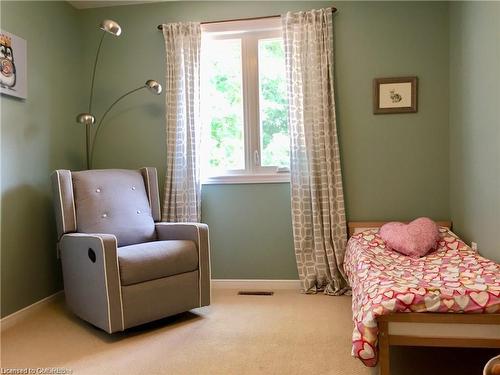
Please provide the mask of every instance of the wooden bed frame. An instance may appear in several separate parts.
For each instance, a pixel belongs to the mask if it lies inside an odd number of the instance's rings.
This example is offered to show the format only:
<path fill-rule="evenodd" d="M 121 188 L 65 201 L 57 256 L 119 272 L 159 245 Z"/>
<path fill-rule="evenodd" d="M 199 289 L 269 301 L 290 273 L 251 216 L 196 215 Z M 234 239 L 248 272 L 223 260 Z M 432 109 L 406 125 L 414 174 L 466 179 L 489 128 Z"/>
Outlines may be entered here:
<path fill-rule="evenodd" d="M 380 375 L 390 375 L 390 346 L 413 346 L 446 347 L 489 348 L 500 348 L 500 314 L 470 314 L 448 313 L 403 313 L 399 312 L 378 317 L 379 339 L 378 343 Z M 348 229 L 349 238 L 355 233 L 356 229 L 380 227 L 387 222 L 374 221 L 370 222 L 348 222 Z M 451 221 L 437 221 L 438 225 L 452 229 Z"/>

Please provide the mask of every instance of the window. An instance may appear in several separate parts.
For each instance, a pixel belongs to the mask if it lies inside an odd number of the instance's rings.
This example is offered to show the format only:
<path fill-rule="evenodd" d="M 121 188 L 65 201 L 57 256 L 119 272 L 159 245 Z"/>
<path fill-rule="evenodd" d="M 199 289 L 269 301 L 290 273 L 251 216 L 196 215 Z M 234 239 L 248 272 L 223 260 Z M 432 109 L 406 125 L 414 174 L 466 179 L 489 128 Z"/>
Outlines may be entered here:
<path fill-rule="evenodd" d="M 240 21 L 223 24 L 204 25 L 202 44 L 202 80 L 201 89 L 202 111 L 202 143 L 201 164 L 204 183 L 243 182 L 270 182 L 289 181 L 289 139 L 285 71 L 284 49 L 278 20 Z"/>

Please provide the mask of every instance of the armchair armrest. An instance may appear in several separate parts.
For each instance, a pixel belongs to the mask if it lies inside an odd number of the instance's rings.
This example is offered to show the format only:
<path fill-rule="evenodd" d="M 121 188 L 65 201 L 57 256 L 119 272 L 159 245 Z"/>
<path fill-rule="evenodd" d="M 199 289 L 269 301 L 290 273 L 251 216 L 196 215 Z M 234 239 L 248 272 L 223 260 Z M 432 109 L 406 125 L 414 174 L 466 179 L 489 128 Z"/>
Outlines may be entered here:
<path fill-rule="evenodd" d="M 63 235 L 60 242 L 61 259 L 62 263 L 65 293 L 67 304 L 74 313 L 96 326 L 110 333 L 124 330 L 124 325 L 120 275 L 117 254 L 117 241 L 115 235 L 105 234 L 94 234 L 72 233 Z"/>
<path fill-rule="evenodd" d="M 161 222 L 156 222 L 155 225 L 156 233 L 157 231 L 158 240 L 190 240 L 194 241 L 198 243 L 199 236 L 199 232 L 203 232 L 206 234 L 205 239 L 208 240 L 208 225 L 201 223 L 183 223 Z"/>
<path fill-rule="evenodd" d="M 180 223 L 160 222 L 155 224 L 158 240 L 190 240 L 195 242 L 198 252 L 199 276 L 200 306 L 205 306 L 210 304 L 210 283 L 211 277 L 210 254 L 209 227 L 205 224 L 201 223 Z"/>

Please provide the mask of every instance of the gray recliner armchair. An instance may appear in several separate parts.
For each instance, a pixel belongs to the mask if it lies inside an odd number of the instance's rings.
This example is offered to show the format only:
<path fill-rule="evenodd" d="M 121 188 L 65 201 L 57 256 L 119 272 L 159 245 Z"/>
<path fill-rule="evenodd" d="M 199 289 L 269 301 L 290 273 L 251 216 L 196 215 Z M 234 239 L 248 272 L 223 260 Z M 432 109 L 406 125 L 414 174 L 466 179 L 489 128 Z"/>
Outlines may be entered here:
<path fill-rule="evenodd" d="M 57 170 L 51 175 L 52 180 L 60 254 L 63 272 L 65 295 L 68 306 L 79 317 L 110 333 L 210 304 L 210 263 L 208 226 L 200 223 L 170 223 L 160 222 L 160 209 L 157 174 L 155 168 L 143 168 L 139 170 L 93 170 L 74 172 L 67 170 Z"/>

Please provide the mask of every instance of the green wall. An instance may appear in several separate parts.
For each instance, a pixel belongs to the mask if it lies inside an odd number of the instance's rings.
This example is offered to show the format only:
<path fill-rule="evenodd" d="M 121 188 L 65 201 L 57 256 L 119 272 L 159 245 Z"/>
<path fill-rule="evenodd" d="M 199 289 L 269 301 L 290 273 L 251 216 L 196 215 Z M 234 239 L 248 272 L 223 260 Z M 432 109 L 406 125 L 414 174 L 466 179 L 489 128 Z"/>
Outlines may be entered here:
<path fill-rule="evenodd" d="M 466 3 L 458 2 L 450 5 L 450 93 L 450 183 L 451 217 L 454 223 L 455 231 L 467 241 L 474 241 L 478 243 L 479 249 L 484 256 L 500 261 L 500 241 L 498 237 L 498 229 L 500 222 L 500 2 L 482 2 Z"/>
<path fill-rule="evenodd" d="M 338 117 L 348 220 L 379 220 L 410 219 L 420 216 L 428 216 L 436 219 L 449 217 L 448 194 L 449 183 L 448 178 L 448 11 L 446 3 L 399 2 L 383 3 L 353 3 L 339 5 L 340 12 L 336 18 L 336 85 Z M 376 77 L 401 76 L 414 75 L 419 77 L 418 114 L 372 115 L 372 79 Z"/>
<path fill-rule="evenodd" d="M 213 278 L 248 279 L 298 279 L 293 246 L 290 213 L 290 189 L 289 184 L 242 184 L 240 185 L 209 185 L 203 187 L 202 196 L 202 204 L 203 220 L 210 225 L 210 231 L 212 254 L 211 262 Z"/>
<path fill-rule="evenodd" d="M 59 266 L 55 258 L 55 230 L 49 186 L 49 173 L 56 168 L 80 169 L 83 165 L 83 129 L 74 124 L 74 115 L 86 108 L 90 71 L 100 33 L 97 26 L 103 18 L 115 19 L 123 26 L 123 34 L 118 38 L 106 37 L 96 81 L 95 113 L 99 116 L 110 102 L 127 90 L 139 86 L 150 77 L 164 82 L 164 42 L 155 25 L 165 22 L 250 17 L 329 6 L 331 2 L 294 1 L 282 2 L 167 2 L 76 11 L 64 2 L 1 2 L 2 27 L 28 40 L 29 99 L 25 102 L 2 96 L 2 316 L 43 298 L 61 287 Z M 448 4 L 437 2 L 338 2 L 335 19 L 336 77 L 338 121 L 348 216 L 350 220 L 377 219 L 408 219 L 421 215 L 444 219 L 449 217 L 449 140 L 449 55 Z M 250 185 L 211 185 L 203 187 L 203 220 L 211 226 L 213 277 L 218 278 L 297 279 L 291 229 L 289 184 L 255 184 Z M 165 163 L 164 96 L 152 96 L 145 90 L 121 102 L 109 116 L 97 145 L 94 168 L 136 168 L 147 165 L 157 167 L 163 181 Z M 419 110 L 418 114 L 372 115 L 372 78 L 410 74 L 419 76 Z"/>
<path fill-rule="evenodd" d="M 1 315 L 4 316 L 60 290 L 62 286 L 59 263 L 56 259 L 55 240 L 55 228 L 52 206 L 49 175 L 56 168 L 81 168 L 83 134 L 74 122 L 75 114 L 81 110 L 81 82 L 79 73 L 81 53 L 78 12 L 65 2 L 11 2 L 1 1 L 1 28 L 27 40 L 28 78 L 28 98 L 23 100 L 1 95 L 1 189 L 2 199 L 1 222 L 2 226 L 1 247 Z"/>
<path fill-rule="evenodd" d="M 350 220 L 379 219 L 409 219 L 425 214 L 438 219 L 449 219 L 448 178 L 448 83 L 449 73 L 448 50 L 448 8 L 447 3 L 335 2 L 338 12 L 335 17 L 336 76 L 338 120 L 345 186 L 347 212 Z M 203 187 L 203 219 L 211 228 L 213 277 L 218 278 L 265 278 L 270 279 L 297 278 L 293 248 L 288 184 L 263 185 L 212 185 Z M 101 19 L 110 18 L 119 22 L 124 29 L 121 38 L 106 41 L 99 78 L 98 100 L 103 106 L 126 90 L 139 85 L 148 77 L 164 81 L 164 44 L 162 34 L 155 29 L 159 23 L 193 20 L 200 21 L 277 14 L 287 11 L 329 6 L 332 2 L 233 2 L 229 7 L 227 2 L 173 2 L 83 10 L 84 47 L 89 70 L 98 35 L 97 25 Z M 152 97 L 146 91 L 120 104 L 106 125 L 96 153 L 96 167 L 116 167 L 133 168 L 145 165 L 155 166 L 164 175 L 165 158 L 164 97 Z M 372 79 L 379 76 L 417 75 L 420 81 L 419 110 L 416 114 L 372 115 Z"/>

